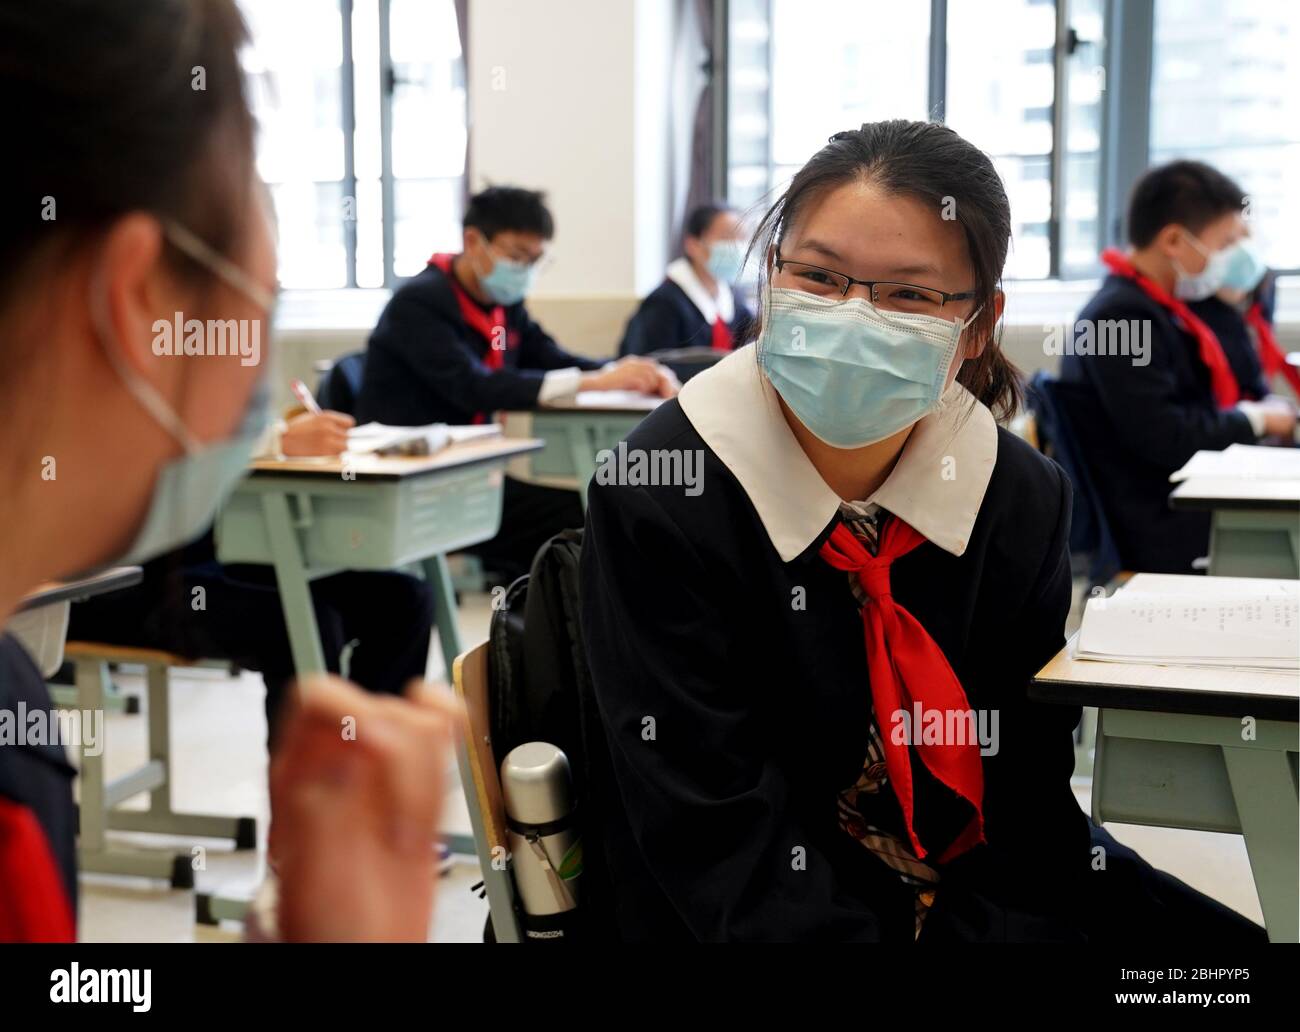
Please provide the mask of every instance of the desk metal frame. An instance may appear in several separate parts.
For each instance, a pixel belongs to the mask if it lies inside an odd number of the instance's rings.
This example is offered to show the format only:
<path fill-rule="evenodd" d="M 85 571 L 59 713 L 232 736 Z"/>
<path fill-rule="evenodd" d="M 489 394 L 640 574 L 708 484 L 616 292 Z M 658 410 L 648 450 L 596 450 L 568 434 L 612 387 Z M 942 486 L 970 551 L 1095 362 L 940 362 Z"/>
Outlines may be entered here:
<path fill-rule="evenodd" d="M 448 675 L 462 648 L 456 617 L 456 602 L 445 554 L 494 537 L 501 523 L 501 483 L 508 459 L 542 447 L 539 442 L 518 441 L 512 451 L 477 457 L 464 463 L 401 475 L 378 475 L 355 471 L 351 477 L 324 468 L 320 473 L 256 470 L 238 486 L 219 518 L 217 528 L 218 556 L 223 562 L 261 562 L 274 568 L 297 674 L 318 673 L 327 670 L 310 589 L 310 581 L 345 570 L 393 570 L 419 563 L 434 594 L 436 629 Z M 199 921 L 206 923 L 244 917 L 248 902 L 200 893 L 196 900 Z M 475 856 L 475 836 L 483 840 L 479 814 L 470 808 L 473 836 L 449 835 L 444 838 L 452 852 Z M 446 505 L 426 511 L 411 507 L 417 492 L 429 503 L 432 491 Z M 463 745 L 456 756 L 462 781 L 471 777 Z"/>
<path fill-rule="evenodd" d="M 588 408 L 548 408 L 531 412 L 531 435 L 545 441 L 544 449 L 530 458 L 530 477 L 542 483 L 560 481 L 576 487 L 585 511 L 587 486 L 595 476 L 600 451 L 614 449 L 650 412 L 646 410 L 615 410 Z"/>
<path fill-rule="evenodd" d="M 1209 511 L 1211 515 L 1209 574 L 1215 576 L 1269 577 L 1288 579 L 1300 578 L 1300 503 L 1280 500 L 1233 498 L 1215 498 L 1186 494 L 1184 488 L 1178 488 L 1170 497 L 1170 508 L 1181 511 Z"/>

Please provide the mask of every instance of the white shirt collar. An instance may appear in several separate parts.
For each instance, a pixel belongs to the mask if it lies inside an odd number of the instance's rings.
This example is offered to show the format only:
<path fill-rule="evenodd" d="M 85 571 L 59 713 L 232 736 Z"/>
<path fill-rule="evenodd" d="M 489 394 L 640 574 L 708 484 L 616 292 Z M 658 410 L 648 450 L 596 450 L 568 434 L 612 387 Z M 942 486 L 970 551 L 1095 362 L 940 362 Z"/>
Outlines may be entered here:
<path fill-rule="evenodd" d="M 680 257 L 669 263 L 666 272 L 667 278 L 676 284 L 703 315 L 707 323 L 711 325 L 720 317 L 729 325 L 734 317 L 734 300 L 730 285 L 723 282 L 717 282 L 718 292 L 716 296 L 710 293 L 698 276 L 688 258 Z"/>
<path fill-rule="evenodd" d="M 781 412 L 776 392 L 758 368 L 756 345 L 750 343 L 689 380 L 678 396 L 682 409 L 697 432 L 742 485 L 782 560 L 788 562 L 802 554 L 819 536 L 839 510 L 841 499 L 831 490 L 802 449 Z M 957 556 L 964 554 L 996 461 L 998 431 L 991 412 L 956 381 L 943 395 L 938 407 L 915 425 L 891 474 L 869 499 L 907 522 L 937 546 Z"/>

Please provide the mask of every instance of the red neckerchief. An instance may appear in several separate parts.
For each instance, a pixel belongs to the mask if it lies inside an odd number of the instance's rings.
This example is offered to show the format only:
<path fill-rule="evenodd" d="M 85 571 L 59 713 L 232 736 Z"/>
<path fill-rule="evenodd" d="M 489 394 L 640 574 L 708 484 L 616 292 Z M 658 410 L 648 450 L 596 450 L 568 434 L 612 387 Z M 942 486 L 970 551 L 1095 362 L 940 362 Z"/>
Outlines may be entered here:
<path fill-rule="evenodd" d="M 1186 329 L 1197 341 L 1201 361 L 1209 371 L 1213 396 L 1220 408 L 1230 408 L 1240 399 L 1240 389 L 1218 339 L 1211 328 L 1196 316 L 1184 302 L 1176 298 L 1138 271 L 1129 259 L 1117 249 L 1109 248 L 1101 254 L 1101 260 L 1116 274 L 1132 280 L 1143 292 L 1178 318 Z"/>
<path fill-rule="evenodd" d="M 483 338 L 487 345 L 487 349 L 481 360 L 489 371 L 498 371 L 504 367 L 504 354 L 511 344 L 510 337 L 506 324 L 504 307 L 496 304 L 489 315 L 473 300 L 460 284 L 452 268 L 452 261 L 457 256 L 447 253 L 434 253 L 426 264 L 435 266 L 444 273 L 453 290 L 461 315 L 467 326 Z M 473 423 L 480 424 L 487 422 L 487 413 L 479 412 L 473 418 Z"/>
<path fill-rule="evenodd" d="M 928 854 L 913 828 L 914 803 L 909 745 L 896 742 L 892 725 L 898 712 L 912 714 L 917 703 L 925 714 L 933 710 L 946 714 L 971 710 L 966 694 L 946 657 L 921 624 L 891 596 L 890 564 L 927 540 L 907 523 L 896 517 L 885 527 L 877 555 L 873 556 L 846 525 L 839 523 L 820 550 L 820 556 L 834 568 L 854 573 L 869 598 L 862 611 L 870 685 L 889 781 L 901 807 L 908 837 L 919 860 Z M 922 744 L 921 728 L 912 727 L 913 747 L 931 774 L 975 808 L 970 822 L 939 856 L 939 863 L 945 863 L 983 841 L 983 769 L 978 743 Z"/>
<path fill-rule="evenodd" d="M 1300 371 L 1289 363 L 1277 342 L 1272 326 L 1264 315 L 1260 303 L 1254 302 L 1245 315 L 1245 322 L 1255 331 L 1261 364 L 1266 380 L 1281 372 L 1296 394 L 1300 394 Z"/>
<path fill-rule="evenodd" d="M 482 337 L 489 347 L 482 360 L 487 368 L 494 371 L 502 368 L 504 364 L 504 352 L 509 347 L 504 306 L 496 305 L 489 315 L 473 300 L 460 284 L 452 269 L 452 262 L 456 255 L 436 252 L 427 263 L 436 266 L 445 274 L 455 294 L 462 317 L 468 326 Z"/>
<path fill-rule="evenodd" d="M 0 799 L 0 942 L 75 942 L 75 919 L 52 850 L 38 819 L 30 809 L 7 799 Z"/>
<path fill-rule="evenodd" d="M 716 316 L 712 326 L 711 346 L 714 351 L 728 352 L 733 349 L 733 339 L 730 329 L 721 316 Z"/>

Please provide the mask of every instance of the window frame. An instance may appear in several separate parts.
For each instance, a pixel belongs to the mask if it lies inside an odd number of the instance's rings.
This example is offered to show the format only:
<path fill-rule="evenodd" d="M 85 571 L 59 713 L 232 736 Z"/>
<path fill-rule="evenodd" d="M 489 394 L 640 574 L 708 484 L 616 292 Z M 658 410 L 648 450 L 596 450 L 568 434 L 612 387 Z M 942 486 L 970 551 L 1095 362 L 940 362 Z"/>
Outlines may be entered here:
<path fill-rule="evenodd" d="M 1103 0 L 1103 75 L 1098 152 L 1098 202 L 1096 254 L 1108 247 L 1124 245 L 1123 227 L 1128 194 L 1150 163 L 1151 97 L 1154 54 L 1155 0 Z M 1050 167 L 1049 274 L 1022 282 L 1074 281 L 1096 279 L 1100 268 L 1063 267 L 1063 224 L 1066 196 L 1066 121 L 1068 106 L 1069 61 L 1079 41 L 1071 26 L 1070 0 L 1052 0 L 1057 32 L 1052 51 L 1054 87 L 1051 114 L 1053 133 Z M 731 23 L 730 0 L 715 0 L 716 41 L 713 63 L 718 111 L 715 120 L 715 194 L 726 197 L 731 165 L 728 152 L 730 106 L 727 89 L 731 78 L 726 44 Z M 948 53 L 948 0 L 930 0 L 930 30 L 928 84 L 929 110 L 934 121 L 946 121 Z M 773 165 L 770 128 L 768 132 L 769 190 Z M 1300 273 L 1300 269 L 1278 269 L 1279 276 Z M 769 42 L 768 61 L 770 110 L 771 47 Z M 772 6 L 767 7 L 770 28 Z"/>

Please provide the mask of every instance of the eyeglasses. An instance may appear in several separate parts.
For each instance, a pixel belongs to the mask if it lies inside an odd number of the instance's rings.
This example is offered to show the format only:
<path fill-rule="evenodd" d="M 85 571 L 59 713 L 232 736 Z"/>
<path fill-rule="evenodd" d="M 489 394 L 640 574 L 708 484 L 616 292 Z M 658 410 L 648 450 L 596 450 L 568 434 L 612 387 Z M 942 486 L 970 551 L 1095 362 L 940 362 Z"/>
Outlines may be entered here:
<path fill-rule="evenodd" d="M 551 267 L 554 261 L 553 252 L 548 249 L 534 257 L 501 252 L 496 244 L 489 240 L 487 246 L 490 253 L 496 258 L 512 262 L 531 268 L 536 273 L 540 273 Z"/>
<path fill-rule="evenodd" d="M 894 312 L 922 314 L 935 311 L 950 302 L 975 299 L 975 290 L 953 293 L 918 285 L 891 281 L 873 281 L 856 279 L 845 274 L 810 264 L 782 258 L 778 248 L 774 262 L 777 272 L 796 282 L 798 289 L 823 297 L 845 297 L 854 284 L 869 287 L 871 303 L 882 310 Z"/>

